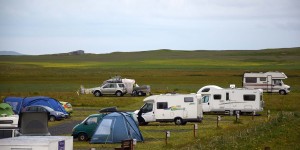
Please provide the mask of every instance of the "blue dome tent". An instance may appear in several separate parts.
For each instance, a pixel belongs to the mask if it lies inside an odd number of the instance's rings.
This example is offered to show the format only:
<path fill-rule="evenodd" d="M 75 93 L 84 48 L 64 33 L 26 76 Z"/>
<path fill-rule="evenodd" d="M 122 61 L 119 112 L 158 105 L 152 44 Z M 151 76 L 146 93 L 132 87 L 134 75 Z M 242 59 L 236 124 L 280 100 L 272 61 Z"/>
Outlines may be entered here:
<path fill-rule="evenodd" d="M 26 106 L 39 105 L 47 106 L 55 110 L 63 113 L 67 115 L 69 115 L 68 114 L 61 104 L 60 103 L 60 102 L 53 98 L 40 96 L 35 96 L 37 97 L 24 97 L 26 98 L 18 97 L 8 97 L 3 100 L 3 102 L 8 103 L 13 107 L 13 111 L 17 114 L 20 114 L 23 108 L 28 107 Z"/>
<path fill-rule="evenodd" d="M 135 121 L 129 113 L 119 112 L 115 112 L 110 114 L 109 114 L 104 117 L 103 118 L 96 129 L 95 133 L 94 134 L 91 139 L 90 143 L 94 144 L 97 143 L 120 143 L 122 140 L 135 139 L 138 141 L 144 141 L 143 137 L 136 122 Z"/>

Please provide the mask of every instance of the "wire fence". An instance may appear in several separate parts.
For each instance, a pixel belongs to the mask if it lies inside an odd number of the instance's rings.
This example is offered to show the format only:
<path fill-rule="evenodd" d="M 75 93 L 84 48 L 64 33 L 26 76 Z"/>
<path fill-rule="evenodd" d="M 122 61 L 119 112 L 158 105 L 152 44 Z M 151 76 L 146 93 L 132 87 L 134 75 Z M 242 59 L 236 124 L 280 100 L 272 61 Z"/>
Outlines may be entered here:
<path fill-rule="evenodd" d="M 237 149 L 241 148 L 240 141 L 247 141 L 247 143 L 251 145 L 255 145 L 259 144 L 260 140 L 264 138 L 272 138 L 272 128 L 278 125 L 279 123 L 295 117 L 295 113 L 293 112 L 284 112 L 282 111 L 271 117 L 268 117 L 268 119 L 260 124 L 256 125 L 254 125 L 242 131 L 238 131 L 230 133 L 223 133 L 222 135 L 216 136 L 212 138 L 197 139 L 197 140 L 194 145 L 188 148 L 189 149 Z M 203 140 L 207 140 L 204 143 Z M 268 146 L 264 148 L 268 149 Z"/>

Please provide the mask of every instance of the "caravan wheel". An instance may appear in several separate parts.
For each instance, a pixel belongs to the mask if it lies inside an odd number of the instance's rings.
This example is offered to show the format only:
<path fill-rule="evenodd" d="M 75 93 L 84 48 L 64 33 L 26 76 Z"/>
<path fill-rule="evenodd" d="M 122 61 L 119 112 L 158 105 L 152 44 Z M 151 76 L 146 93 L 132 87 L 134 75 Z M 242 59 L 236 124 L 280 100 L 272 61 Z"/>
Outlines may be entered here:
<path fill-rule="evenodd" d="M 175 124 L 176 125 L 183 125 L 183 120 L 181 118 L 177 118 L 174 120 Z"/>

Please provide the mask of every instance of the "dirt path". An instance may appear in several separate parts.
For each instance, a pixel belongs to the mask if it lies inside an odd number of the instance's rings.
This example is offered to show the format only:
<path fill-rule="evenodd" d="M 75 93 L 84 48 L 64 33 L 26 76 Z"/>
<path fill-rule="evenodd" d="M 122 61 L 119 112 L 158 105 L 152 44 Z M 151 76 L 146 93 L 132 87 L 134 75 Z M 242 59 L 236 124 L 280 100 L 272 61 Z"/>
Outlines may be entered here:
<path fill-rule="evenodd" d="M 70 135 L 71 137 L 73 127 L 77 124 L 78 124 L 82 121 L 78 121 L 74 120 L 76 121 L 71 120 L 73 121 L 68 121 L 63 123 L 56 126 L 53 126 L 49 127 L 49 132 L 52 133 L 50 134 L 54 136 L 57 135 Z"/>

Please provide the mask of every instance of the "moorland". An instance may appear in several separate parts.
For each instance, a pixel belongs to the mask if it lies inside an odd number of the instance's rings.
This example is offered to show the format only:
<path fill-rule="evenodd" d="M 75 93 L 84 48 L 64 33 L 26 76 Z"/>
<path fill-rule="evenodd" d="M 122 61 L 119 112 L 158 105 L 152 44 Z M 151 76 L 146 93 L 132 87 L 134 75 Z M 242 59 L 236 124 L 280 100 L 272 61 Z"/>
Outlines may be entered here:
<path fill-rule="evenodd" d="M 169 92 L 186 93 L 196 93 L 198 89 L 206 85 L 216 85 L 229 88 L 229 84 L 235 84 L 237 88 L 242 86 L 242 77 L 244 72 L 254 72 L 277 71 L 283 72 L 289 77 L 283 82 L 291 86 L 291 93 L 282 96 L 276 93 L 264 93 L 265 109 L 253 121 L 251 116 L 242 116 L 237 123 L 234 116 L 224 115 L 219 127 L 216 126 L 216 115 L 205 115 L 203 122 L 199 124 L 199 130 L 197 130 L 197 137 L 193 137 L 193 122 L 183 126 L 176 126 L 172 123 L 151 123 L 147 126 L 140 127 L 145 139 L 145 143 L 138 143 L 135 149 L 263 149 L 268 146 L 272 149 L 300 149 L 300 75 L 300 48 L 281 48 L 283 49 L 209 51 L 159 50 L 135 52 L 117 52 L 106 54 L 60 55 L 16 56 L 0 56 L 0 95 L 2 100 L 8 96 L 47 96 L 72 103 L 74 110 L 71 118 L 63 121 L 50 122 L 49 127 L 69 122 L 82 120 L 91 114 L 98 113 L 99 109 L 112 106 L 117 106 L 119 110 L 133 111 L 139 109 L 143 104 L 144 97 L 132 97 L 128 95 L 123 97 L 115 97 L 111 96 L 97 97 L 90 95 L 78 95 L 76 92 L 82 84 L 86 88 L 100 86 L 103 81 L 117 75 L 127 78 L 135 79 L 139 85 L 145 84 L 150 85 L 153 94 L 160 94 Z M 88 149 L 94 147 L 98 149 L 111 149 L 121 144 L 91 144 L 74 140 L 74 149 Z M 164 133 L 167 129 L 173 133 L 167 146 L 164 141 Z M 272 117 L 268 119 L 266 113 L 269 109 Z"/>

